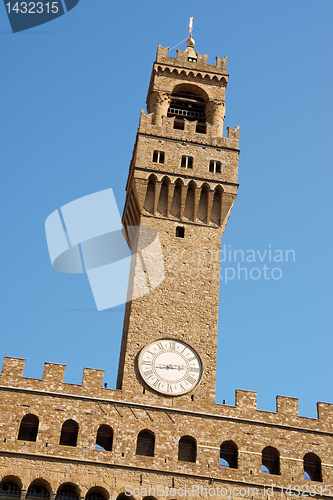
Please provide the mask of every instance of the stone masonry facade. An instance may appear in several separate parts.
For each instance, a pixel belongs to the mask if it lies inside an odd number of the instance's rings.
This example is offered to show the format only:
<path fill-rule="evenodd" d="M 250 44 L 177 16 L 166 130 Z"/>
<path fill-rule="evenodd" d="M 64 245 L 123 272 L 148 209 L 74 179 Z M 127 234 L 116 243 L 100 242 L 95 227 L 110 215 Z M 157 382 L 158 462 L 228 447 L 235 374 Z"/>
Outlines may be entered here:
<path fill-rule="evenodd" d="M 333 404 L 317 403 L 318 418 L 299 417 L 297 399 L 280 396 L 276 397 L 276 412 L 258 411 L 255 392 L 236 390 L 235 406 L 215 403 L 217 334 L 220 246 L 222 235 L 237 194 L 239 128 L 228 128 L 227 137 L 222 137 L 225 108 L 225 91 L 228 79 L 226 59 L 216 58 L 216 65 L 207 64 L 207 57 L 194 52 L 194 42 L 190 37 L 187 49 L 175 58 L 168 57 L 168 49 L 158 47 L 147 97 L 147 113 L 142 112 L 130 166 L 123 220 L 127 240 L 134 252 L 128 293 L 136 293 L 142 285 L 137 270 L 143 265 L 139 250 L 144 247 L 148 228 L 158 234 L 164 258 L 165 276 L 163 281 L 149 293 L 127 303 L 116 390 L 103 386 L 104 371 L 85 368 L 81 385 L 64 383 L 65 365 L 45 363 L 43 379 L 23 378 L 25 360 L 5 357 L 0 378 L 0 499 L 113 500 L 168 500 L 176 500 L 187 497 L 237 500 L 292 498 L 296 496 L 333 497 Z M 147 344 L 162 338 L 175 339 L 189 345 L 198 353 L 203 367 L 203 374 L 198 384 L 186 394 L 175 397 L 163 395 L 143 382 L 138 367 L 138 355 Z M 138 228 L 137 236 L 133 237 L 133 227 Z"/>

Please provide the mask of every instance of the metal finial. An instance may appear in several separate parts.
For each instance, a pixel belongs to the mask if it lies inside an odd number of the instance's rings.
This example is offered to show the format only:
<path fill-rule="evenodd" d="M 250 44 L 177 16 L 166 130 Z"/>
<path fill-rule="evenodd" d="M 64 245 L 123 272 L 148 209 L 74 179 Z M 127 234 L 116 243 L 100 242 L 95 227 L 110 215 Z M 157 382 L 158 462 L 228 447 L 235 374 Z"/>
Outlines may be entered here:
<path fill-rule="evenodd" d="M 189 33 L 191 38 L 192 38 L 193 22 L 195 20 L 194 17 L 190 17 L 189 26 Z"/>

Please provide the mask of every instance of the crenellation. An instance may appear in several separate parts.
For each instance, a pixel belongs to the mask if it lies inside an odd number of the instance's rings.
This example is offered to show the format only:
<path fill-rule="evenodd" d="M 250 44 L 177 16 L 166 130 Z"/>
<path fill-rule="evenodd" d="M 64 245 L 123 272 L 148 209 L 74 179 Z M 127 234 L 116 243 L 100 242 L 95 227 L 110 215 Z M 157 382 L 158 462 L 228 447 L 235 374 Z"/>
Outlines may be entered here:
<path fill-rule="evenodd" d="M 64 381 L 65 371 L 66 366 L 62 364 L 58 364 L 46 362 L 44 365 L 43 380 L 43 386 L 47 389 L 51 391 L 56 390 L 61 390 Z"/>
<path fill-rule="evenodd" d="M 279 413 L 292 416 L 297 417 L 299 416 L 298 403 L 298 399 L 296 398 L 281 396 L 277 396 L 276 399 L 276 409 L 277 413 Z"/>
<path fill-rule="evenodd" d="M 250 411 L 252 410 L 256 410 L 257 408 L 257 393 L 252 391 L 241 390 L 237 389 L 235 395 L 235 405 L 236 407 L 245 409 Z"/>
<path fill-rule="evenodd" d="M 179 140 L 181 142 L 185 141 L 191 143 L 195 143 L 203 145 L 208 145 L 214 147 L 224 148 L 234 150 L 238 152 L 239 144 L 239 125 L 234 129 L 228 126 L 227 128 L 228 132 L 227 137 L 220 137 L 217 132 L 218 128 L 218 125 L 206 124 L 206 133 L 196 133 L 195 129 L 197 122 L 193 121 L 184 120 L 184 130 L 178 130 L 174 128 L 174 117 L 169 118 L 165 116 L 162 117 L 161 125 L 157 125 L 153 123 L 153 113 L 146 113 L 143 109 L 141 112 L 138 134 L 146 134 L 146 135 Z"/>
<path fill-rule="evenodd" d="M 25 359 L 8 357 L 4 357 L 1 375 L 0 376 L 0 380 L 6 379 L 9 381 L 15 380 L 19 378 L 23 377 L 24 368 L 25 364 Z"/>
<path fill-rule="evenodd" d="M 197 62 L 192 62 L 188 61 L 186 51 L 182 51 L 179 49 L 177 49 L 177 57 L 175 58 L 168 55 L 169 51 L 169 47 L 165 48 L 159 45 L 158 46 L 156 56 L 156 63 L 163 63 L 172 66 L 178 66 L 178 67 L 191 69 L 196 71 L 198 70 L 220 74 L 226 75 L 227 69 L 227 57 L 221 58 L 218 56 L 216 56 L 216 65 L 208 64 L 208 54 L 204 55 L 197 53 Z"/>

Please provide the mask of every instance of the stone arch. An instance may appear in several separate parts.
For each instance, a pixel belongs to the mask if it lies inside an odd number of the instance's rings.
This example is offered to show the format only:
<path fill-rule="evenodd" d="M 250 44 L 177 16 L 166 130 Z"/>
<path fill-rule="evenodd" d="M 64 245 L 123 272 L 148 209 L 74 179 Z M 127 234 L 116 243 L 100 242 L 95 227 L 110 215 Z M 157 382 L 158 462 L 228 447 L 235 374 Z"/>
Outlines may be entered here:
<path fill-rule="evenodd" d="M 262 451 L 262 472 L 277 475 L 281 474 L 280 473 L 280 455 L 278 450 L 277 449 L 270 446 L 266 446 Z"/>
<path fill-rule="evenodd" d="M 70 446 L 75 447 L 77 444 L 77 442 L 79 427 L 78 423 L 75 420 L 69 419 L 63 423 L 59 442 L 60 445 Z"/>
<path fill-rule="evenodd" d="M 146 456 L 150 456 L 152 457 L 154 456 L 155 444 L 155 435 L 151 430 L 147 429 L 140 431 L 137 438 L 136 455 Z"/>
<path fill-rule="evenodd" d="M 109 500 L 110 496 L 108 491 L 104 488 L 99 486 L 95 486 L 91 488 L 90 488 L 86 494 L 85 499 L 86 500 Z"/>
<path fill-rule="evenodd" d="M 321 460 L 316 454 L 312 453 L 308 453 L 304 456 L 303 461 L 304 475 L 304 479 L 308 479 L 314 481 L 322 482 L 322 473 Z"/>
<path fill-rule="evenodd" d="M 233 468 L 237 469 L 238 467 L 238 448 L 236 444 L 231 440 L 228 440 L 223 442 L 220 447 L 220 466 L 223 467 Z"/>
<path fill-rule="evenodd" d="M 39 418 L 35 415 L 31 413 L 24 415 L 21 421 L 20 425 L 17 439 L 19 440 L 30 441 L 35 442 L 37 438 L 39 423 Z"/>
<path fill-rule="evenodd" d="M 41 478 L 37 478 L 32 481 L 29 486 L 27 491 L 26 498 L 33 499 L 43 499 L 47 500 L 51 498 L 50 497 L 52 490 L 50 483 Z"/>
<path fill-rule="evenodd" d="M 131 495 L 126 494 L 125 492 L 121 492 L 117 497 L 116 500 L 135 500 L 135 498 Z"/>
<path fill-rule="evenodd" d="M 178 460 L 181 461 L 191 462 L 195 463 L 196 461 L 197 446 L 196 441 L 193 437 L 187 435 L 181 437 L 178 444 Z"/>
<path fill-rule="evenodd" d="M 172 74 L 178 75 L 179 73 L 177 69 L 174 69 L 172 72 Z"/>
<path fill-rule="evenodd" d="M 225 78 L 223 76 L 220 81 L 225 87 L 227 84 L 227 82 Z"/>
<path fill-rule="evenodd" d="M 212 77 L 212 81 L 217 81 L 218 83 L 219 80 L 217 76 L 216 75 Z"/>
<path fill-rule="evenodd" d="M 189 83 L 183 83 L 176 85 L 172 90 L 171 95 L 175 93 L 183 92 L 187 92 L 195 94 L 204 99 L 206 103 L 208 102 L 210 98 L 205 89 L 203 89 L 200 85 Z"/>
<path fill-rule="evenodd" d="M 198 210 L 198 214 L 197 216 L 200 221 L 206 224 L 207 224 L 208 199 L 209 187 L 206 183 L 204 183 L 201 188 L 200 198 L 199 203 Z"/>
<path fill-rule="evenodd" d="M 169 74 L 170 74 L 170 70 L 167 66 L 164 70 L 164 73 Z"/>
<path fill-rule="evenodd" d="M 21 479 L 18 477 L 14 475 L 8 475 L 3 478 L 2 479 L 0 483 L 0 495 L 3 496 L 13 498 L 21 498 L 22 483 Z"/>
<path fill-rule="evenodd" d="M 55 500 L 79 500 L 80 498 L 80 490 L 76 484 L 69 482 L 66 483 L 64 483 L 59 486 L 56 495 Z"/>
<path fill-rule="evenodd" d="M 180 73 L 181 76 L 186 76 L 186 71 L 184 70 L 183 69 Z"/>
<path fill-rule="evenodd" d="M 188 75 L 189 77 L 194 78 L 195 76 L 193 72 L 191 70 Z"/>
<path fill-rule="evenodd" d="M 194 219 L 194 205 L 195 195 L 196 185 L 194 181 L 190 181 L 188 185 L 187 191 L 186 198 L 184 213 L 184 217 L 188 219 L 189 221 L 193 221 Z"/>
<path fill-rule="evenodd" d="M 98 429 L 96 437 L 96 440 L 95 449 L 101 449 L 105 451 L 112 451 L 113 439 L 113 430 L 110 426 L 106 424 L 102 424 Z"/>
<path fill-rule="evenodd" d="M 181 203 L 181 195 L 183 183 L 180 179 L 175 180 L 175 184 L 172 202 L 171 207 L 171 215 L 174 217 L 178 218 L 180 217 Z"/>

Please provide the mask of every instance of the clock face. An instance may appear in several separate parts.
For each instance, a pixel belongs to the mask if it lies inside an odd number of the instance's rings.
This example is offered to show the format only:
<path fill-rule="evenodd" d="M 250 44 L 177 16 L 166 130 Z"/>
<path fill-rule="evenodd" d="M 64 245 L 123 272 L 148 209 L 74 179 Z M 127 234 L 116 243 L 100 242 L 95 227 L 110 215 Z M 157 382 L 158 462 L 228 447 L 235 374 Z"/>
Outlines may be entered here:
<path fill-rule="evenodd" d="M 148 345 L 141 351 L 138 364 L 140 373 L 144 381 L 153 389 L 161 393 L 171 396 L 181 395 L 190 391 L 196 386 L 200 379 L 202 374 L 202 367 L 200 359 L 197 353 L 189 346 L 181 342 L 171 339 L 161 339 Z"/>

